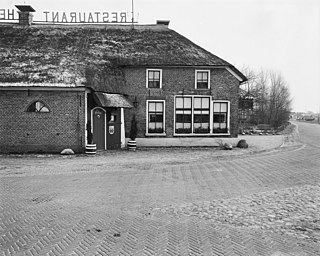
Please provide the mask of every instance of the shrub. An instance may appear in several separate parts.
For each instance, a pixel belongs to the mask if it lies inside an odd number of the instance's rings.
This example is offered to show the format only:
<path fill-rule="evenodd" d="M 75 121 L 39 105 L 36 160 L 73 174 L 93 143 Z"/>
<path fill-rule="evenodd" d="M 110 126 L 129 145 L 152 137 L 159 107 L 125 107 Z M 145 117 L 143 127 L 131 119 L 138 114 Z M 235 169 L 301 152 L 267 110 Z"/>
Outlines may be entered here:
<path fill-rule="evenodd" d="M 129 136 L 131 140 L 135 140 L 138 132 L 137 123 L 135 114 L 134 114 L 131 121 L 131 127 Z"/>
<path fill-rule="evenodd" d="M 225 143 L 224 145 L 224 149 L 227 150 L 232 150 L 233 147 L 232 146 L 230 143 Z"/>

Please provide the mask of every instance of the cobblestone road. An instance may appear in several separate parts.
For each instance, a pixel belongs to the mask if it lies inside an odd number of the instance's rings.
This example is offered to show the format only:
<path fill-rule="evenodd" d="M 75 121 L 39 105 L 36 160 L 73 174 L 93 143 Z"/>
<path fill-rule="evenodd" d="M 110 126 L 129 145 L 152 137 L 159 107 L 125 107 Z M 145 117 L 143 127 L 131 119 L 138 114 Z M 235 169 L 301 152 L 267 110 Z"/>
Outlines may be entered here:
<path fill-rule="evenodd" d="M 0 157 L 0 255 L 64 255 L 274 255 L 320 255 L 320 130 L 320 126 L 303 124 L 299 124 L 301 140 L 304 144 L 292 146 L 265 153 L 233 156 L 224 155 L 217 157 L 218 153 L 208 149 L 141 150 L 136 152 L 115 152 L 102 154 L 94 157 L 27 156 L 17 157 Z"/>

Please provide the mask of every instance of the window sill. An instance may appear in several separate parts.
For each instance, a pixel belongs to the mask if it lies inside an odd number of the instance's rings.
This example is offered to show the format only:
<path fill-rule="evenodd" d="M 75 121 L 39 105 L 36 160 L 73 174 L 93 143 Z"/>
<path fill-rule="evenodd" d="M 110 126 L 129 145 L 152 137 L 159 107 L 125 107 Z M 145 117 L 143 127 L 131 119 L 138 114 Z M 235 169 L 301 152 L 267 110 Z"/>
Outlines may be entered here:
<path fill-rule="evenodd" d="M 167 136 L 166 133 L 146 133 L 145 136 L 148 137 L 161 137 L 159 136 L 163 137 L 166 137 Z"/>
<path fill-rule="evenodd" d="M 228 133 L 208 133 L 204 134 L 196 133 L 190 133 L 186 134 L 174 133 L 173 136 L 177 137 L 181 136 L 186 137 L 190 136 L 195 137 L 195 136 L 200 137 L 207 137 L 211 136 L 209 137 L 220 136 L 229 136 L 232 134 Z"/>

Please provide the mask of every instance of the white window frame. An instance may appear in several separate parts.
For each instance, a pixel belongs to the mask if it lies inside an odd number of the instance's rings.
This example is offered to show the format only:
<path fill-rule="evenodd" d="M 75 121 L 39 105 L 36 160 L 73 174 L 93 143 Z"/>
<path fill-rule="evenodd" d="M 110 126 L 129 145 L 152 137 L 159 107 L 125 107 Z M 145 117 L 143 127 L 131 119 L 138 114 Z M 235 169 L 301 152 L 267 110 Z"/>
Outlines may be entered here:
<path fill-rule="evenodd" d="M 212 135 L 212 110 L 213 112 L 212 106 L 213 108 L 212 101 L 212 96 L 206 95 L 175 95 L 174 98 L 174 127 L 173 132 L 174 132 L 173 136 L 203 136 L 205 137 L 209 135 Z M 191 122 L 192 132 L 190 133 L 176 133 L 176 98 L 179 97 L 191 97 L 192 99 L 191 118 Z M 209 110 L 209 118 L 210 132 L 208 133 L 203 134 L 201 133 L 194 133 L 194 98 L 209 98 L 210 109 Z"/>
<path fill-rule="evenodd" d="M 46 105 L 43 101 L 39 100 L 35 100 L 37 101 L 32 102 L 27 108 L 26 112 L 31 113 L 41 113 L 39 114 L 49 113 L 51 112 L 47 104 Z M 32 105 L 35 105 L 35 111 L 28 111 L 29 109 Z M 38 109 L 38 104 L 42 104 L 42 107 Z M 43 111 L 43 109 L 45 109 L 48 111 Z"/>
<path fill-rule="evenodd" d="M 211 78 L 210 74 L 210 70 L 195 70 L 195 89 L 196 89 L 201 90 L 206 90 L 210 89 L 210 76 Z M 208 74 L 208 88 L 200 88 L 198 89 L 197 86 L 197 73 L 199 72 L 207 72 Z"/>
<path fill-rule="evenodd" d="M 211 127 L 210 132 L 214 135 L 230 135 L 230 101 L 226 100 L 212 100 L 211 104 L 212 104 L 211 108 L 212 110 L 210 119 L 212 119 L 211 122 Z M 214 127 L 213 121 L 214 107 L 214 103 L 227 103 L 227 109 L 228 107 L 227 114 L 227 133 L 213 133 L 213 125 Z"/>
<path fill-rule="evenodd" d="M 165 100 L 146 100 L 146 131 L 145 135 L 148 136 L 166 136 L 165 127 L 166 129 L 165 122 Z M 148 133 L 149 116 L 149 102 L 162 102 L 163 104 L 163 133 Z"/>
<path fill-rule="evenodd" d="M 162 89 L 162 69 L 146 69 L 146 88 L 149 89 Z M 149 76 L 149 71 L 156 71 L 160 72 L 160 83 L 159 88 L 149 88 L 148 85 L 149 78 L 148 74 Z"/>

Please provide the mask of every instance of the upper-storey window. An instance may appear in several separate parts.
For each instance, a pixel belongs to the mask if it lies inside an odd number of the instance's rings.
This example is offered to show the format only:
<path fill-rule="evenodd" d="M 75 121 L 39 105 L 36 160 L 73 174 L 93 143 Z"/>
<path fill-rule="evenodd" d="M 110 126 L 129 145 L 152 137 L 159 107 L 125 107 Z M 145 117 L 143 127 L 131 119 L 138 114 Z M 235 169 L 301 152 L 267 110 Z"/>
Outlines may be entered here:
<path fill-rule="evenodd" d="M 208 70 L 196 70 L 195 78 L 196 78 L 195 84 L 195 88 L 198 89 L 209 89 L 210 87 L 210 71 Z"/>
<path fill-rule="evenodd" d="M 160 69 L 147 69 L 147 80 L 146 78 L 147 83 L 146 87 L 149 88 L 162 88 L 162 70 Z"/>
<path fill-rule="evenodd" d="M 27 108 L 27 112 L 41 112 L 46 113 L 50 112 L 48 107 L 43 103 L 39 101 L 37 101 L 33 103 Z"/>

